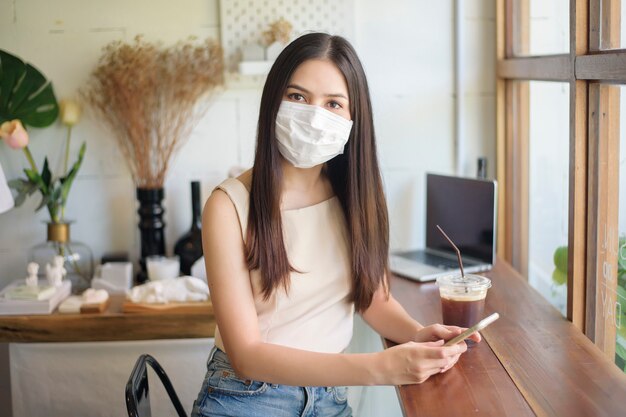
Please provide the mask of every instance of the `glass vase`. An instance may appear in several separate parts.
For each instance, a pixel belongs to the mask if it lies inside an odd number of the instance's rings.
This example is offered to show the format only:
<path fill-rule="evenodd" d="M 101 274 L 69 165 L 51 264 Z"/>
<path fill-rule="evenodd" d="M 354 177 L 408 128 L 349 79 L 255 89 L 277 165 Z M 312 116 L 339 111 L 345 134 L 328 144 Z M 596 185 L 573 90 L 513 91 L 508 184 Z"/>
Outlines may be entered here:
<path fill-rule="evenodd" d="M 185 275 L 191 275 L 191 268 L 195 262 L 203 255 L 202 245 L 201 224 L 200 193 L 200 181 L 193 181 L 191 184 L 191 196 L 192 218 L 191 227 L 184 235 L 179 238 L 174 247 L 174 253 L 179 256 L 180 262 L 180 270 Z"/>
<path fill-rule="evenodd" d="M 64 260 L 64 267 L 66 271 L 65 279 L 70 279 L 72 286 L 72 293 L 79 294 L 91 286 L 94 268 L 92 251 L 88 246 L 80 242 L 70 240 L 70 223 L 47 223 L 47 237 L 46 241 L 31 248 L 29 252 L 29 262 L 36 262 L 39 266 L 38 276 L 41 281 L 46 282 L 46 264 L 52 264 L 54 256 L 61 256 Z"/>

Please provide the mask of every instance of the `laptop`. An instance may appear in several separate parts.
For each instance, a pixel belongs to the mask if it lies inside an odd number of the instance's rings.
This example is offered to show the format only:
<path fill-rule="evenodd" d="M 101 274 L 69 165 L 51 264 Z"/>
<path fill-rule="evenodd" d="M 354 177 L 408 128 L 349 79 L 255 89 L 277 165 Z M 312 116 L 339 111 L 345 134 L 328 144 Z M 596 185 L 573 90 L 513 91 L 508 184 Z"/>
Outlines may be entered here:
<path fill-rule="evenodd" d="M 497 181 L 430 174 L 426 176 L 426 244 L 424 249 L 392 253 L 390 257 L 390 268 L 393 273 L 419 281 L 427 281 L 434 280 L 438 277 L 456 271 L 460 272 L 457 255 L 454 249 L 438 230 L 436 224 L 442 228 L 460 250 L 463 262 L 464 272 L 471 273 L 486 271 L 492 268 L 496 261 Z"/>

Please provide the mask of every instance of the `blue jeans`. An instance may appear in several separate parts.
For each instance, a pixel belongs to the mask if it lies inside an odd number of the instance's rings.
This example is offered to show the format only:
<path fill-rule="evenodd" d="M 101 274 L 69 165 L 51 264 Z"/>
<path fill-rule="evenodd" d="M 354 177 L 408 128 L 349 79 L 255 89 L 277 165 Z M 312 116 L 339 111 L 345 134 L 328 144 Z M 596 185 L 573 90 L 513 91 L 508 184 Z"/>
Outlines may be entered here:
<path fill-rule="evenodd" d="M 222 416 L 245 417 L 352 417 L 352 411 L 347 401 L 347 387 L 302 387 L 272 384 L 253 380 L 243 380 L 236 375 L 226 354 L 214 346 L 207 363 L 207 372 L 200 392 L 193 406 L 192 417 L 213 417 Z"/>

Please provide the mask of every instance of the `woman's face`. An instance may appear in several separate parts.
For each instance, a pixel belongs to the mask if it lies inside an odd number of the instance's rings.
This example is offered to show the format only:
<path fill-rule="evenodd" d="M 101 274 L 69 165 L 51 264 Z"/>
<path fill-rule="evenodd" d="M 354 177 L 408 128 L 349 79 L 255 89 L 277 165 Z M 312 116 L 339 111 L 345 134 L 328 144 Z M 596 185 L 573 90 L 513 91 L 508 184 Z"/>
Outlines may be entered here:
<path fill-rule="evenodd" d="M 292 75 L 283 97 L 284 100 L 319 106 L 340 116 L 351 121 L 350 110 L 350 106 L 347 85 L 343 75 L 337 67 L 331 61 L 324 59 L 311 59 L 300 64 Z"/>

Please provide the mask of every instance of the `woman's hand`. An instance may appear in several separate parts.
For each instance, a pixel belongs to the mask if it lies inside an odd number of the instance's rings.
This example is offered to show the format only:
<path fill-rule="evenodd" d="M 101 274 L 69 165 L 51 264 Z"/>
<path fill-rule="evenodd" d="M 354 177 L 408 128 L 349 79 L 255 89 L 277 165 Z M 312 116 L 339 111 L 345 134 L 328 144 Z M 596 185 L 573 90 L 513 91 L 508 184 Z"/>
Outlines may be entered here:
<path fill-rule="evenodd" d="M 382 369 L 389 384 L 398 385 L 421 383 L 425 381 L 432 375 L 443 372 L 451 368 L 456 362 L 461 354 L 467 350 L 466 344 L 462 342 L 453 346 L 443 347 L 444 341 L 441 339 L 435 342 L 427 342 L 421 343 L 409 342 L 392 347 L 384 351 L 379 353 L 381 359 Z"/>
<path fill-rule="evenodd" d="M 426 342 L 442 340 L 446 341 L 452 339 L 467 329 L 456 326 L 450 326 L 439 324 L 434 324 L 422 328 L 422 329 L 417 332 L 413 339 L 416 342 Z M 478 332 L 472 334 L 469 338 L 478 344 L 482 338 Z"/>
<path fill-rule="evenodd" d="M 433 342 L 441 340 L 446 341 L 452 339 L 467 329 L 456 326 L 448 326 L 440 324 L 432 324 L 434 325 L 427 326 L 418 331 L 414 338 L 414 341 L 419 342 Z M 459 353 L 450 363 L 449 365 L 441 370 L 442 374 L 454 366 L 460 357 Z M 468 337 L 478 344 L 482 339 L 479 333 L 477 332 Z M 466 345 L 464 341 L 457 344 Z"/>

